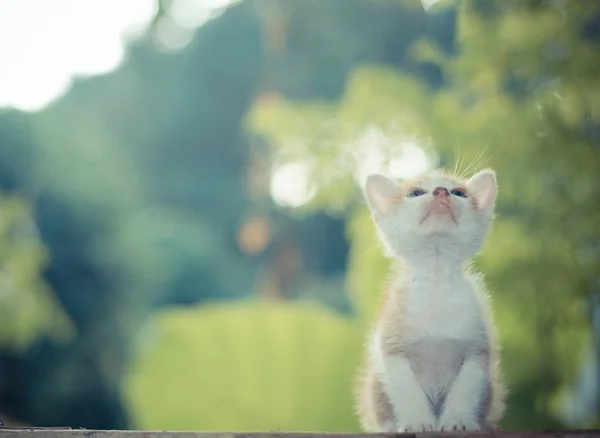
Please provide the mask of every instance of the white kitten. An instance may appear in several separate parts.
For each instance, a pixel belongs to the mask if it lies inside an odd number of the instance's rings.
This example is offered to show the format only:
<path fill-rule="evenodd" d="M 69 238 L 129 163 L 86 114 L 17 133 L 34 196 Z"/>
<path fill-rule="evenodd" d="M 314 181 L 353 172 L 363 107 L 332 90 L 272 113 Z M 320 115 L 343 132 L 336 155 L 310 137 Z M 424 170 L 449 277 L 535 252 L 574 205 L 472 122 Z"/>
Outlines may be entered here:
<path fill-rule="evenodd" d="M 488 297 L 478 276 L 465 268 L 465 263 L 480 250 L 491 221 L 497 190 L 495 174 L 490 170 L 483 170 L 465 182 L 438 170 L 399 185 L 380 175 L 371 175 L 366 181 L 366 195 L 379 235 L 389 254 L 398 261 L 400 270 L 393 276 L 389 289 L 385 295 L 367 350 L 367 361 L 358 390 L 358 411 L 364 430 L 372 432 L 410 432 L 430 430 L 475 430 L 495 428 L 504 411 L 505 391 L 501 381 L 498 363 L 498 354 Z"/>

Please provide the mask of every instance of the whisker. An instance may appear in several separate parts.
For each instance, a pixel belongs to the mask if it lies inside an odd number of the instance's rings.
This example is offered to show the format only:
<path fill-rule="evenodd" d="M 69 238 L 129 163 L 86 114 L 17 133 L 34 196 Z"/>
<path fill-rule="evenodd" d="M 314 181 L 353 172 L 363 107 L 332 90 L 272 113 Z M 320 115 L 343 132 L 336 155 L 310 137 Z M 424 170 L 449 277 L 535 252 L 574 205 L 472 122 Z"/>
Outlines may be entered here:
<path fill-rule="evenodd" d="M 487 146 L 480 151 L 480 152 L 475 159 L 472 164 L 473 164 L 472 169 L 477 166 L 479 165 L 483 162 L 489 159 L 490 158 L 484 158 L 484 153 L 486 152 L 487 148 Z"/>
<path fill-rule="evenodd" d="M 476 169 L 484 164 L 488 161 L 489 161 L 489 158 L 484 158 L 483 155 L 487 149 L 487 146 L 477 154 L 466 169 L 461 173 L 460 178 L 461 179 L 463 179 Z"/>
<path fill-rule="evenodd" d="M 453 173 L 455 176 L 457 173 L 457 168 L 460 157 L 459 141 L 458 137 L 456 138 L 457 142 L 455 148 L 455 154 L 454 152 L 455 158 L 455 163 Z"/>
<path fill-rule="evenodd" d="M 460 162 L 458 168 L 458 177 L 459 179 L 463 179 L 464 171 L 461 170 L 462 168 L 465 163 L 465 157 L 462 157 L 460 160 Z"/>

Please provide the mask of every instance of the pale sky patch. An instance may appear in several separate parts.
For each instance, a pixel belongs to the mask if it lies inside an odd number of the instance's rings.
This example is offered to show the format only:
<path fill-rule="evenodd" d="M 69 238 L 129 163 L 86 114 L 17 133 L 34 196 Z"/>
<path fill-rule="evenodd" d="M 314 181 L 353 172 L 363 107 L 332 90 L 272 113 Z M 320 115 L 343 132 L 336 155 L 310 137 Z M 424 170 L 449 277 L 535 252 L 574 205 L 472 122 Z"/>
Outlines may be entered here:
<path fill-rule="evenodd" d="M 26 111 L 38 111 L 67 91 L 74 77 L 104 74 L 114 70 L 123 60 L 126 44 L 146 31 L 157 10 L 157 0 L 0 0 L 0 107 L 11 107 Z M 174 23 L 183 28 L 198 27 L 207 20 L 215 16 L 230 4 L 232 0 L 174 0 L 172 12 Z M 172 28 L 170 33 L 162 28 L 162 37 L 167 45 L 180 47 L 191 40 L 187 31 L 184 42 L 178 29 Z"/>

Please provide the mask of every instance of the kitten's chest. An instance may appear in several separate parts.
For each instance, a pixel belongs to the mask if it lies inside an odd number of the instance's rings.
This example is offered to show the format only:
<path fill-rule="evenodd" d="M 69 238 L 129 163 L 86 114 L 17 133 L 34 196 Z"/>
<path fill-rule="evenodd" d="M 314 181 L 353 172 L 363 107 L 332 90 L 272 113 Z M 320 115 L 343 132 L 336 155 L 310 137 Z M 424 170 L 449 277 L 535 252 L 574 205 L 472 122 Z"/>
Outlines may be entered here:
<path fill-rule="evenodd" d="M 424 337 L 436 337 L 450 339 L 474 339 L 479 337 L 483 330 L 483 322 L 480 307 L 475 292 L 467 282 L 461 281 L 438 284 L 434 283 L 421 284 L 416 282 L 409 288 L 404 305 L 404 331 L 407 338 L 418 339 Z"/>

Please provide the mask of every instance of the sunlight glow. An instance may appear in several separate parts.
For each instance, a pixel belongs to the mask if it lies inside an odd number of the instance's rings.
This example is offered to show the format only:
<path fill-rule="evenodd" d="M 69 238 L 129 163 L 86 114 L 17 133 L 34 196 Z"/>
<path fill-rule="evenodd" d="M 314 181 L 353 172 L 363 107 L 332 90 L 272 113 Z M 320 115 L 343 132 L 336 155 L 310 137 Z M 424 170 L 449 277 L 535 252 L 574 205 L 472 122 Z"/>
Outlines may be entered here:
<path fill-rule="evenodd" d="M 423 7 L 426 11 L 430 10 L 437 2 L 438 4 L 438 0 L 421 0 L 421 3 Z"/>
<path fill-rule="evenodd" d="M 380 173 L 396 179 L 403 179 L 412 178 L 433 167 L 432 160 L 421 147 L 414 142 L 404 139 L 397 139 L 386 135 L 379 128 L 369 127 L 359 141 L 353 146 L 356 150 L 354 155 L 358 165 L 356 178 L 359 184 L 363 184 L 369 174 Z"/>
<path fill-rule="evenodd" d="M 272 172 L 270 186 L 270 193 L 275 202 L 281 206 L 294 208 L 302 206 L 311 200 L 315 193 L 315 188 L 309 181 L 310 168 L 307 163 L 299 162 L 294 163 L 287 163 L 278 167 Z"/>
<path fill-rule="evenodd" d="M 123 43 L 145 30 L 156 10 L 156 3 L 152 0 L 52 0 L 3 0 L 0 23 L 0 107 L 6 106 L 28 111 L 39 110 L 67 90 L 74 76 L 106 73 L 116 67 L 123 58 Z"/>
<path fill-rule="evenodd" d="M 188 29 L 194 29 L 200 26 L 209 20 L 219 15 L 228 7 L 239 0 L 174 0 L 171 5 L 170 14 L 177 24 Z"/>
<path fill-rule="evenodd" d="M 361 187 L 369 174 L 380 173 L 395 179 L 406 179 L 415 177 L 434 166 L 434 157 L 429 155 L 415 142 L 386 135 L 382 130 L 376 127 L 369 127 L 357 141 L 348 145 L 347 153 L 351 154 L 355 161 L 355 179 Z M 310 164 L 303 162 L 293 162 L 280 165 L 272 171 L 270 183 L 270 194 L 276 203 L 284 207 L 296 208 L 308 203 L 314 196 L 317 188 L 310 182 Z M 353 170 L 349 169 L 350 175 Z"/>
<path fill-rule="evenodd" d="M 169 17 L 159 21 L 156 30 L 156 41 L 161 48 L 168 51 L 175 51 L 183 49 L 191 43 L 196 33 L 196 29 L 212 19 L 216 18 L 230 6 L 241 0 L 171 0 L 169 12 Z"/>
<path fill-rule="evenodd" d="M 123 60 L 125 44 L 146 31 L 157 11 L 157 0 L 2 0 L 0 20 L 0 107 L 10 107 L 25 111 L 38 111 L 67 91 L 74 77 L 107 73 L 115 69 Z M 190 42 L 196 28 L 220 13 L 235 0 L 212 0 L 208 1 L 182 0 L 173 0 L 171 7 L 172 21 L 164 23 L 157 28 L 159 42 L 172 49 L 180 49 Z"/>
<path fill-rule="evenodd" d="M 388 165 L 388 172 L 392 177 L 403 179 L 413 178 L 432 167 L 429 159 L 423 150 L 417 144 L 410 142 L 405 142 L 401 144 L 401 150 L 400 155 L 391 159 Z"/>

